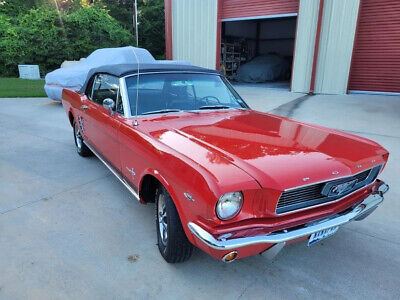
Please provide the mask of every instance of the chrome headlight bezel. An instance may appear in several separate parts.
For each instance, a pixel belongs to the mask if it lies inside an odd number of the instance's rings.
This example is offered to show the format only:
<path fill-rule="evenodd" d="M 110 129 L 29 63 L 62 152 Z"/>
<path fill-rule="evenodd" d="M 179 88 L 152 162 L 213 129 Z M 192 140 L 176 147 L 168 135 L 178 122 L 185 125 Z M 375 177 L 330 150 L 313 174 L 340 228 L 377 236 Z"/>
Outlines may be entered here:
<path fill-rule="evenodd" d="M 242 208 L 243 204 L 243 198 L 244 200 L 243 193 L 240 191 L 236 191 L 238 192 L 233 192 L 227 193 L 221 196 L 218 200 L 216 204 L 215 210 L 216 214 L 219 219 L 224 221 L 232 219 L 238 215 Z"/>

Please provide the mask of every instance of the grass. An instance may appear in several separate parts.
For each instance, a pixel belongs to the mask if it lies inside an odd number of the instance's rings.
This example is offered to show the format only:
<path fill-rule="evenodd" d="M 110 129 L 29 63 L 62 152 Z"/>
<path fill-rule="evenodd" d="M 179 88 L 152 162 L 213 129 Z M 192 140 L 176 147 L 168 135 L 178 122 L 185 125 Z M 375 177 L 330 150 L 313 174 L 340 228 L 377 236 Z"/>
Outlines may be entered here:
<path fill-rule="evenodd" d="M 0 78 L 0 98 L 26 97 L 47 97 L 43 88 L 45 83 L 44 79 L 36 80 L 31 80 L 15 78 Z"/>

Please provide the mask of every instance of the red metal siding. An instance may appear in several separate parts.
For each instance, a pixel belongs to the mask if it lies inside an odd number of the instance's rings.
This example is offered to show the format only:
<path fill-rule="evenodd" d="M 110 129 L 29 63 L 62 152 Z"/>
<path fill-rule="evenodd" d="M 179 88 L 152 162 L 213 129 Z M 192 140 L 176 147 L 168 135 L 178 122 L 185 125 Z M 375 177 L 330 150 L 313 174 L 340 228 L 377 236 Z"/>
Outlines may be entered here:
<path fill-rule="evenodd" d="M 353 56 L 349 84 L 349 89 L 354 90 L 396 92 L 400 92 L 400 1 L 396 0 L 362 0 Z"/>
<path fill-rule="evenodd" d="M 222 19 L 234 18 L 251 17 L 257 16 L 272 15 L 293 13 L 297 13 L 299 5 L 299 0 L 233 0 L 219 0 L 223 2 Z"/>
<path fill-rule="evenodd" d="M 221 67 L 220 65 L 221 61 L 221 29 L 222 31 L 221 17 L 223 9 L 223 4 L 222 0 L 218 0 L 217 13 L 217 37 L 216 56 L 216 64 L 215 69 L 220 71 Z"/>
<path fill-rule="evenodd" d="M 315 88 L 316 74 L 318 57 L 319 49 L 320 38 L 322 21 L 323 12 L 324 4 L 324 0 L 318 0 L 320 1 L 319 6 L 319 11 L 317 25 L 315 41 L 314 50 L 314 54 L 312 70 L 311 77 L 310 89 L 310 93 L 314 93 Z"/>
<path fill-rule="evenodd" d="M 165 39 L 166 55 L 166 59 L 168 60 L 172 60 L 172 9 L 172 0 L 164 0 L 165 21 Z"/>

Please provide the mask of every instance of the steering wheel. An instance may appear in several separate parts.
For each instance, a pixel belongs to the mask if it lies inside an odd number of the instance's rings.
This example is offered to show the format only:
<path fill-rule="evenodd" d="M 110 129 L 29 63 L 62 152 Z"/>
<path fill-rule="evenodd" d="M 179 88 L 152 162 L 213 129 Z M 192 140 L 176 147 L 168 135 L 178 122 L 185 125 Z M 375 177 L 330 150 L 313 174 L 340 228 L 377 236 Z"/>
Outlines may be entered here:
<path fill-rule="evenodd" d="M 212 104 L 211 105 L 216 103 L 219 104 L 221 103 L 219 99 L 217 97 L 213 96 L 209 95 L 211 96 L 206 96 L 201 98 L 199 101 L 206 101 L 204 102 L 208 105 Z M 213 99 L 216 101 L 209 101 L 209 99 Z M 215 103 L 212 103 L 213 102 Z"/>

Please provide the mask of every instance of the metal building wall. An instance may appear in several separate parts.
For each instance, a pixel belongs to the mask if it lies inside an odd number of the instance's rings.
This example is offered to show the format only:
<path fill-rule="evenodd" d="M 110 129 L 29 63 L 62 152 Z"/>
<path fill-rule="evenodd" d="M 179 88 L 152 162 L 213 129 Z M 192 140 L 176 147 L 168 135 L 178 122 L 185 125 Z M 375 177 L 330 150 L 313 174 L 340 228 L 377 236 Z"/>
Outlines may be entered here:
<path fill-rule="evenodd" d="M 348 0 L 344 1 L 332 0 L 324 0 L 323 15 L 316 73 L 315 92 L 329 94 L 346 94 L 352 54 L 360 0 Z"/>
<path fill-rule="evenodd" d="M 293 65 L 292 79 L 291 90 L 294 92 L 300 92 L 307 93 L 310 91 L 311 77 L 313 64 L 315 43 L 320 1 L 310 0 L 301 0 L 300 3 L 298 16 L 294 58 Z"/>
<path fill-rule="evenodd" d="M 172 58 L 175 60 L 185 60 L 189 61 L 194 65 L 214 69 L 216 64 L 217 14 L 217 10 L 218 0 L 172 0 L 172 6 L 171 10 L 172 20 Z"/>

